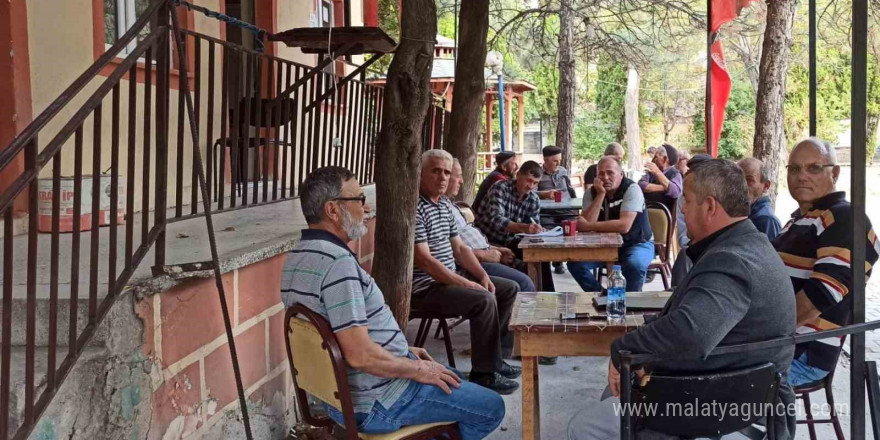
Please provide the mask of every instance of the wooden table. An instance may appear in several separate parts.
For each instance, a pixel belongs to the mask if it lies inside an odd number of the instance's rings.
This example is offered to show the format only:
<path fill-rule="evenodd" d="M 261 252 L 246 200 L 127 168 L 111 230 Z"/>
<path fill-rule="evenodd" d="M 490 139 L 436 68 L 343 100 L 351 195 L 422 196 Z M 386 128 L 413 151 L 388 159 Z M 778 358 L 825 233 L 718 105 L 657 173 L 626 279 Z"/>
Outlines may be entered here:
<path fill-rule="evenodd" d="M 623 334 L 644 324 L 643 316 L 639 313 L 628 314 L 625 324 L 609 326 L 605 317 L 595 319 L 559 320 L 560 313 L 585 313 L 598 314 L 591 302 L 596 293 L 539 293 L 528 292 L 519 294 L 513 308 L 510 329 L 515 334 L 519 352 L 522 357 L 522 440 L 540 440 L 540 414 L 539 395 L 538 356 L 609 356 L 612 342 Z"/>
<path fill-rule="evenodd" d="M 523 252 L 523 261 L 528 265 L 528 272 L 538 291 L 543 290 L 541 272 L 541 263 L 578 261 L 591 262 L 607 262 L 610 275 L 612 264 L 617 261 L 619 248 L 624 244 L 621 235 L 617 233 L 582 232 L 573 237 L 547 237 L 539 239 L 524 238 L 518 246 Z"/>
<path fill-rule="evenodd" d="M 560 211 L 581 210 L 583 199 L 581 198 L 572 198 L 565 196 L 561 202 L 555 202 L 554 200 L 544 199 L 539 200 L 539 204 L 541 213 L 547 211 L 551 212 Z"/>

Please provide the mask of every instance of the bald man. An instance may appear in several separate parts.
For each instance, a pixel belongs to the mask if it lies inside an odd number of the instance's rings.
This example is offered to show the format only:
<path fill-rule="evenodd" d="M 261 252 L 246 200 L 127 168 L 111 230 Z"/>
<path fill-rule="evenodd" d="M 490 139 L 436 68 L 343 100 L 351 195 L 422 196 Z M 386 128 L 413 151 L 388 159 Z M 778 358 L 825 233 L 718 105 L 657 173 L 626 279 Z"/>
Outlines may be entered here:
<path fill-rule="evenodd" d="M 766 195 L 772 184 L 769 177 L 769 171 L 762 161 L 754 158 L 746 158 L 737 162 L 737 164 L 745 176 L 749 194 L 750 210 L 749 218 L 758 230 L 766 234 L 771 243 L 778 236 L 781 229 L 781 224 L 774 214 L 770 198 Z"/>
<path fill-rule="evenodd" d="M 808 138 L 798 143 L 790 154 L 787 167 L 787 180 L 790 193 L 799 206 L 773 244 L 786 267 L 796 296 L 797 334 L 837 328 L 852 323 L 852 297 L 853 283 L 850 262 L 852 249 L 857 245 L 866 247 L 866 275 L 870 276 L 872 266 L 877 262 L 880 245 L 869 219 L 865 219 L 868 232 L 867 236 L 854 238 L 851 230 L 853 211 L 844 191 L 837 191 L 836 184 L 840 171 L 833 148 L 829 143 L 817 138 Z M 817 381 L 825 377 L 837 363 L 843 339 L 827 338 L 797 345 L 788 380 L 795 387 Z"/>
<path fill-rule="evenodd" d="M 621 164 L 626 153 L 623 148 L 618 142 L 611 142 L 606 145 L 603 156 L 610 156 L 615 157 Z M 596 179 L 598 163 L 589 166 L 585 173 L 583 183 L 585 187 L 592 184 L 592 182 Z"/>

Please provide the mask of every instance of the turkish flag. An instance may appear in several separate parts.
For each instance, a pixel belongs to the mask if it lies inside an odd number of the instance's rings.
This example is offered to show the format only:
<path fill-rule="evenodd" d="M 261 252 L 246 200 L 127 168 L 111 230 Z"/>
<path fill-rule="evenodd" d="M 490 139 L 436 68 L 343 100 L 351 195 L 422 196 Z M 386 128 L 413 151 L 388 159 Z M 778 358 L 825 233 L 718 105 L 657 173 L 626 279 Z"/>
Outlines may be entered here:
<path fill-rule="evenodd" d="M 709 152 L 712 156 L 717 158 L 718 154 L 718 145 L 725 117 L 726 104 L 729 98 L 732 86 L 731 78 L 728 72 L 723 52 L 722 46 L 720 41 L 716 41 L 711 48 L 711 61 L 710 84 L 711 92 L 710 113 L 712 117 L 711 124 L 711 130 L 712 138 Z"/>
<path fill-rule="evenodd" d="M 754 0 L 711 0 L 712 11 L 711 22 L 711 32 L 717 32 L 720 27 L 725 23 L 732 20 L 737 17 L 742 9 L 749 6 Z"/>

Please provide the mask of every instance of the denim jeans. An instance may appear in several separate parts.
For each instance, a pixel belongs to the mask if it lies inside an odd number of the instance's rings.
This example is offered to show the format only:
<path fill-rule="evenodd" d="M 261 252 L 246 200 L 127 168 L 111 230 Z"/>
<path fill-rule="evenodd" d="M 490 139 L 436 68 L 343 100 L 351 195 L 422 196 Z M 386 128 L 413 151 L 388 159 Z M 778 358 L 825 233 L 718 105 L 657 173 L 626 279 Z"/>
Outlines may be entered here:
<path fill-rule="evenodd" d="M 802 353 L 800 357 L 793 359 L 788 376 L 789 384 L 793 387 L 820 380 L 826 377 L 829 372 L 818 368 L 812 367 L 807 364 L 807 353 Z"/>
<path fill-rule="evenodd" d="M 508 279 L 515 282 L 519 285 L 520 292 L 532 292 L 536 291 L 534 284 L 528 275 L 515 268 L 499 263 L 480 263 L 488 275 Z"/>
<path fill-rule="evenodd" d="M 423 384 L 413 381 L 394 404 L 387 409 L 377 402 L 369 413 L 355 413 L 358 431 L 371 434 L 393 432 L 405 426 L 439 422 L 458 422 L 462 440 L 477 440 L 485 438 L 499 426 L 504 418 L 505 408 L 502 398 L 493 391 L 463 380 L 459 389 L 452 388 L 452 394 L 448 395 L 439 387 Z M 342 415 L 337 410 L 328 407 L 330 417 L 342 425 Z"/>
<path fill-rule="evenodd" d="M 619 249 L 618 261 L 621 266 L 622 273 L 627 282 L 626 288 L 627 292 L 637 292 L 642 290 L 647 272 L 647 268 L 654 257 L 654 242 L 647 242 L 633 245 Z M 593 270 L 599 267 L 605 267 L 606 263 L 602 262 L 568 262 L 567 266 L 573 277 L 584 291 L 591 292 L 597 292 L 603 290 L 593 274 Z"/>

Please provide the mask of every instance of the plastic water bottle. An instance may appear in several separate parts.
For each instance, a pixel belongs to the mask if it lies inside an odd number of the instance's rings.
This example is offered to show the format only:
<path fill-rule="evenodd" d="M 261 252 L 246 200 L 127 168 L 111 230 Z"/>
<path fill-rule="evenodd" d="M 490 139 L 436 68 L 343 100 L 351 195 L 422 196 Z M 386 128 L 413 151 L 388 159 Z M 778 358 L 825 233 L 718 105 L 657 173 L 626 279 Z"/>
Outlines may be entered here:
<path fill-rule="evenodd" d="M 625 299 L 626 280 L 622 274 L 620 265 L 614 265 L 612 273 L 609 279 L 606 311 L 609 324 L 623 324 L 625 321 L 626 308 Z"/>

